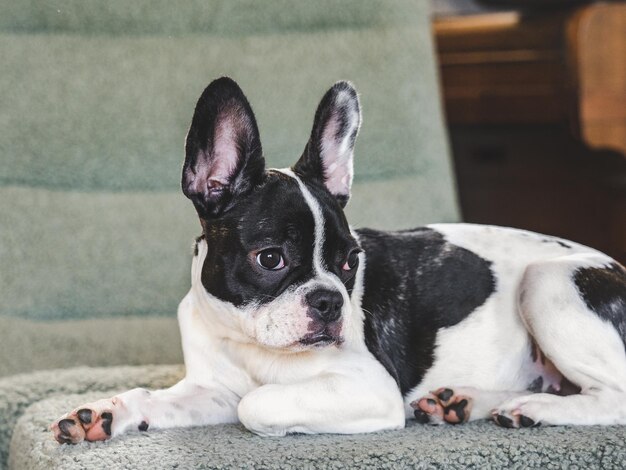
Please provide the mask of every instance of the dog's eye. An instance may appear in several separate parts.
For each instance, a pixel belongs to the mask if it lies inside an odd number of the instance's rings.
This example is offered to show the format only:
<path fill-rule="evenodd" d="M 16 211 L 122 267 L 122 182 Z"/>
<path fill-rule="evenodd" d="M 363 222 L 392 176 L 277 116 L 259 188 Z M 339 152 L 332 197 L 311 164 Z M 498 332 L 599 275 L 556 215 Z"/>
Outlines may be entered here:
<path fill-rule="evenodd" d="M 285 265 L 284 260 L 279 250 L 271 248 L 262 251 L 257 254 L 256 260 L 259 265 L 265 269 L 270 270 L 277 270 L 282 269 Z"/>
<path fill-rule="evenodd" d="M 358 255 L 360 252 L 360 250 L 352 250 L 348 256 L 346 261 L 342 267 L 343 271 L 350 271 L 354 269 L 357 265 L 358 263 Z"/>

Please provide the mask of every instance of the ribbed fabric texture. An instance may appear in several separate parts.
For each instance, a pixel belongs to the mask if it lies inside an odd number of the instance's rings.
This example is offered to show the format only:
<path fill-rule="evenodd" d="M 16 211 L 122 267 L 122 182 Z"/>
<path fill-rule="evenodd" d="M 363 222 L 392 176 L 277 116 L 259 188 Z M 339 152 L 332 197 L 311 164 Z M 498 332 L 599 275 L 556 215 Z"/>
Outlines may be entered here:
<path fill-rule="evenodd" d="M 356 184 L 348 212 L 354 226 L 405 228 L 429 222 L 459 219 L 440 104 L 427 1 L 400 0 L 247 1 L 183 1 L 179 2 L 63 0 L 54 3 L 0 1 L 0 53 L 3 63 L 0 85 L 0 314 L 32 319 L 56 319 L 140 315 L 172 315 L 189 285 L 190 244 L 200 230 L 192 205 L 179 190 L 184 138 L 199 94 L 212 79 L 228 74 L 240 83 L 256 113 L 267 162 L 272 167 L 290 166 L 300 156 L 310 131 L 316 106 L 324 92 L 338 79 L 352 80 L 360 93 L 364 117 L 356 149 Z"/>
<path fill-rule="evenodd" d="M 67 395 L 70 384 L 55 381 L 63 395 L 41 401 L 26 410 L 16 426 L 11 446 L 11 470 L 27 470 L 57 468 L 70 469 L 152 468 L 219 469 L 225 468 L 292 469 L 322 469 L 447 468 L 458 469 L 523 468 L 544 469 L 549 468 L 622 469 L 626 458 L 626 432 L 624 427 L 545 427 L 517 430 L 500 428 L 491 422 L 484 421 L 458 426 L 449 425 L 437 426 L 421 425 L 411 421 L 406 429 L 362 435 L 295 435 L 282 438 L 265 438 L 254 435 L 239 425 L 223 425 L 159 431 L 133 432 L 107 442 L 85 443 L 74 446 L 59 446 L 47 428 L 52 420 L 73 407 L 114 393 L 113 391 Z M 76 391 L 80 392 L 84 387 L 80 377 L 85 375 L 102 379 L 121 390 L 133 385 L 149 374 L 161 383 L 171 374 L 172 380 L 176 374 L 169 368 L 147 370 L 126 368 L 122 369 L 79 369 L 74 373 L 79 379 Z M 55 385 L 47 384 L 46 394 L 55 395 Z M 103 383 L 98 380 L 93 388 L 103 390 Z M 34 383 L 41 387 L 45 386 L 40 380 Z M 64 376 L 66 382 L 72 376 Z"/>

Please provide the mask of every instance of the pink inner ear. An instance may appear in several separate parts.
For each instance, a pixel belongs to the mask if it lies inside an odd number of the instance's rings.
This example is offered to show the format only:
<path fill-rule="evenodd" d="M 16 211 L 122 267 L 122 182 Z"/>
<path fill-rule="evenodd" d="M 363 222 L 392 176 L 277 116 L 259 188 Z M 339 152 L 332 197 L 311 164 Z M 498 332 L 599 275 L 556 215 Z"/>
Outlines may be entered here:
<path fill-rule="evenodd" d="M 241 120 L 236 112 L 221 112 L 216 119 L 217 125 L 214 135 L 214 139 L 211 156 L 202 151 L 197 157 L 193 172 L 187 169 L 187 179 L 190 183 L 189 187 L 192 193 L 205 194 L 212 190 L 218 189 L 229 184 L 229 179 L 235 171 L 238 163 L 236 121 Z"/>
<path fill-rule="evenodd" d="M 333 112 L 323 132 L 321 150 L 321 156 L 325 178 L 325 185 L 330 192 L 335 195 L 349 195 L 353 177 L 353 150 L 350 143 L 350 137 L 358 123 L 358 115 L 355 111 L 355 116 L 350 116 L 350 123 L 344 136 L 337 136 L 339 129 L 339 123 L 335 112 Z"/>
<path fill-rule="evenodd" d="M 232 113 L 236 115 L 223 118 L 219 115 L 217 120 L 218 124 L 215 131 L 211 169 L 209 179 L 224 185 L 228 184 L 229 178 L 237 168 L 238 161 L 237 144 L 237 132 L 233 120 L 238 118 L 235 113 Z"/>

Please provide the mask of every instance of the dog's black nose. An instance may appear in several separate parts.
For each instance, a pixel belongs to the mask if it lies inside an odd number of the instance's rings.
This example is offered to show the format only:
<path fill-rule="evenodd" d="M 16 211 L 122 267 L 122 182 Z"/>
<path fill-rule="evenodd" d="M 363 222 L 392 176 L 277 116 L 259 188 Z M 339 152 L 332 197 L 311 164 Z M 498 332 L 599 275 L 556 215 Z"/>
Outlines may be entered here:
<path fill-rule="evenodd" d="M 307 294 L 305 298 L 310 308 L 310 313 L 321 320 L 329 323 L 338 320 L 341 315 L 341 309 L 343 305 L 343 297 L 340 292 L 326 289 L 318 289 Z"/>

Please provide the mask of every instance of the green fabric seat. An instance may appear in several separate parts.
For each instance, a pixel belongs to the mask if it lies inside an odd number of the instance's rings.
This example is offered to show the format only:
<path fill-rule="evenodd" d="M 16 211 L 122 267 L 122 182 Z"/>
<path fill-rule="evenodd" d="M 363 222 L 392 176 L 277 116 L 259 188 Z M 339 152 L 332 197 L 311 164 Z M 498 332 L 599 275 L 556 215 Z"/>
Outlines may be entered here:
<path fill-rule="evenodd" d="M 239 82 L 255 109 L 268 165 L 276 167 L 290 166 L 299 156 L 308 137 L 316 105 L 327 88 L 340 78 L 353 81 L 360 93 L 365 121 L 356 147 L 356 179 L 348 214 L 353 225 L 392 228 L 459 220 L 439 97 L 427 1 L 405 0 L 323 0 L 318 2 L 230 0 L 135 1 L 59 0 L 52 3 L 0 0 L 0 169 L 0 373 L 5 406 L 17 413 L 36 401 L 68 392 L 61 373 L 49 374 L 40 394 L 11 393 L 32 371 L 79 366 L 113 366 L 181 363 L 182 357 L 175 316 L 177 304 L 189 287 L 191 244 L 201 230 L 192 207 L 179 190 L 184 138 L 197 98 L 211 79 L 228 74 Z M 114 385 L 106 375 L 94 375 L 80 392 L 133 386 L 140 377 Z M 14 420 L 0 421 L 0 468 L 5 464 Z"/>
<path fill-rule="evenodd" d="M 189 286 L 191 243 L 200 230 L 193 208 L 178 190 L 184 138 L 196 98 L 211 79 L 228 74 L 240 83 L 255 108 L 268 164 L 279 167 L 293 164 L 305 144 L 319 98 L 339 78 L 353 81 L 361 94 L 364 122 L 356 149 L 356 183 L 348 211 L 352 225 L 395 228 L 459 220 L 439 97 L 426 0 L 322 0 L 317 2 L 238 0 L 125 1 L 63 0 L 52 2 L 0 0 L 0 164 L 0 468 L 125 468 L 322 467 L 535 467 L 622 468 L 626 437 L 625 427 L 541 428 L 514 432 L 484 422 L 460 427 L 410 426 L 402 431 L 353 436 L 291 436 L 284 439 L 261 439 L 237 425 L 134 433 L 109 442 L 59 447 L 46 427 L 61 413 L 86 401 L 134 387 L 161 388 L 177 382 L 185 373 L 182 362 L 175 310 Z"/>
<path fill-rule="evenodd" d="M 3 72 L 0 76 L 0 316 L 0 337 L 18 334 L 15 321 L 8 329 L 7 317 L 37 322 L 119 317 L 173 316 L 189 285 L 190 245 L 200 230 L 193 208 L 179 190 L 183 142 L 196 99 L 209 80 L 228 74 L 240 83 L 255 108 L 268 164 L 279 168 L 293 163 L 299 156 L 308 137 L 316 105 L 325 90 L 338 79 L 352 79 L 361 94 L 365 122 L 357 144 L 356 184 L 348 212 L 353 225 L 395 228 L 459 219 L 438 93 L 427 3 L 399 0 L 386 2 L 370 0 L 307 2 L 271 1 L 180 1 L 174 9 L 168 2 L 111 2 L 64 0 L 49 4 L 0 0 L 0 54 L 3 58 Z M 0 373 L 8 374 L 46 367 L 48 363 L 17 347 Z M 71 365 L 111 365 L 112 358 L 83 357 L 59 352 Z M 172 355 L 154 355 L 154 362 L 170 361 Z M 129 363 L 123 350 L 117 364 Z"/>
<path fill-rule="evenodd" d="M 16 424 L 11 445 L 10 465 L 13 470 L 28 470 L 58 468 L 68 469 L 153 468 L 258 468 L 271 469 L 316 468 L 348 469 L 413 468 L 423 469 L 442 468 L 533 468 L 622 469 L 626 458 L 626 434 L 623 427 L 544 427 L 516 430 L 501 428 L 491 422 L 483 421 L 460 426 L 426 426 L 411 422 L 403 430 L 357 435 L 295 435 L 282 438 L 265 438 L 254 435 L 240 425 L 226 425 L 130 433 L 108 442 L 84 443 L 74 446 L 60 446 L 51 439 L 47 428 L 51 420 L 71 407 L 100 398 L 103 392 L 81 393 L 86 389 L 84 381 L 80 380 L 72 392 L 67 385 L 62 387 L 65 395 L 42 400 L 27 408 Z M 66 380 L 85 375 L 100 378 L 119 390 L 144 381 L 141 377 L 150 376 L 157 385 L 176 380 L 180 372 L 172 367 L 161 366 L 149 368 L 76 369 L 61 372 Z M 33 385 L 41 387 L 43 373 L 33 374 Z"/>
<path fill-rule="evenodd" d="M 163 388 L 171 385 L 184 376 L 184 368 L 180 366 L 123 366 L 115 368 L 94 368 L 82 367 L 66 369 L 54 369 L 15 375 L 10 377 L 0 378 L 0 469 L 6 468 L 9 455 L 9 446 L 15 425 L 26 408 L 33 404 L 51 397 L 60 397 L 89 392 L 102 396 L 111 395 L 115 389 L 128 389 L 137 387 L 156 388 Z"/>

